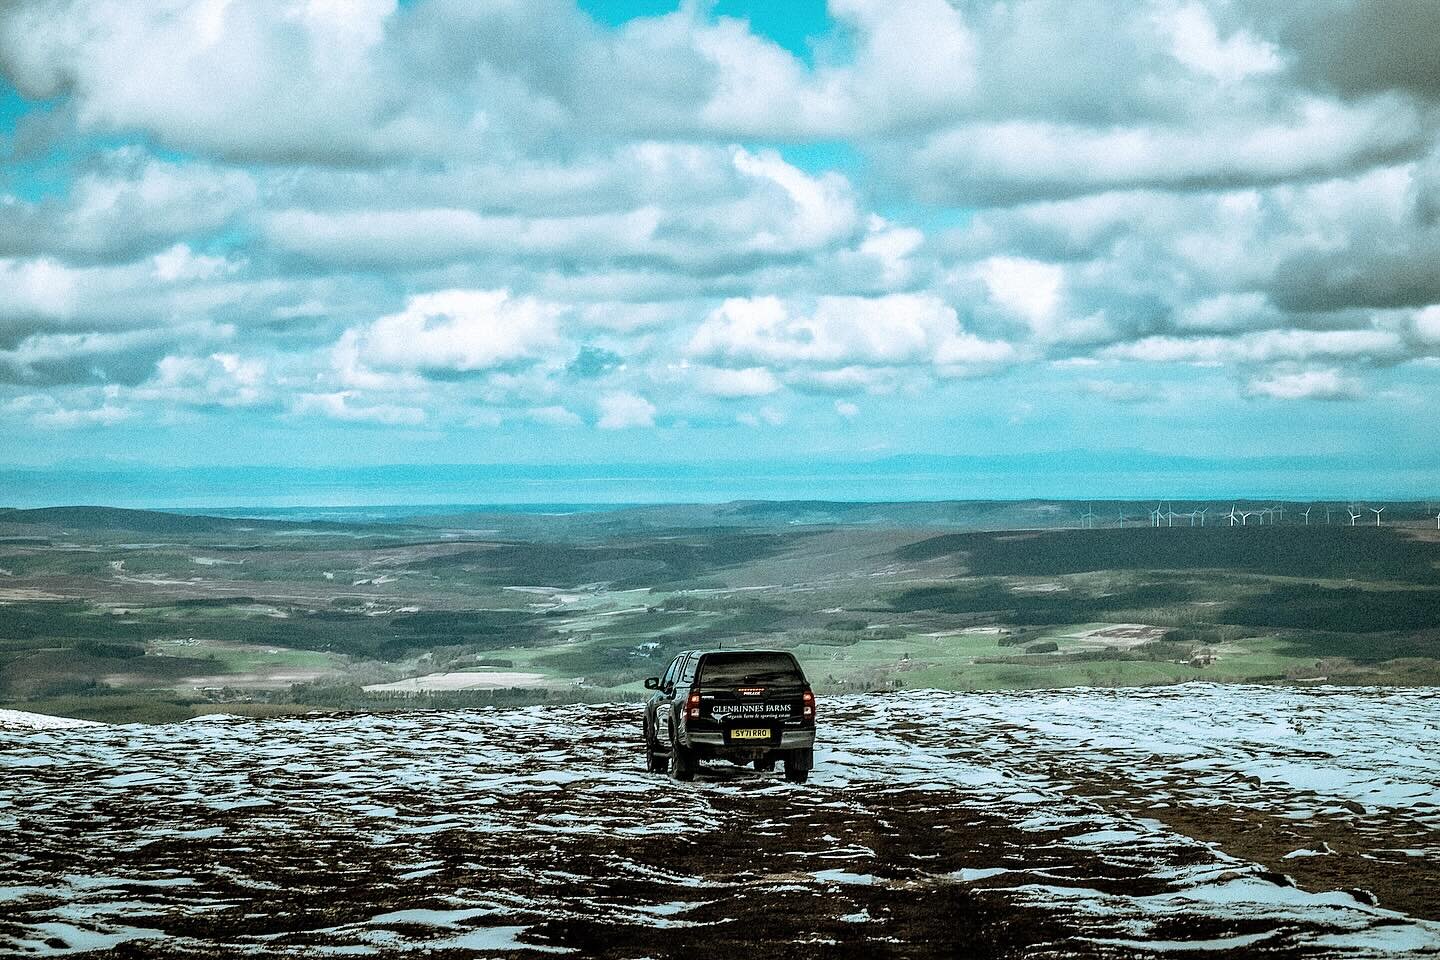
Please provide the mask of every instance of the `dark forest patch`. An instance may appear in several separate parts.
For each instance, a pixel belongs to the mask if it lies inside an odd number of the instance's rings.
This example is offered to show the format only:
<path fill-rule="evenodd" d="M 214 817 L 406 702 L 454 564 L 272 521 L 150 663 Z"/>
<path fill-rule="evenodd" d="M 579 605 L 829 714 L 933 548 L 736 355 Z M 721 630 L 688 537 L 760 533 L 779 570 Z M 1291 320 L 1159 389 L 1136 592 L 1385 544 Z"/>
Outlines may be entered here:
<path fill-rule="evenodd" d="M 892 601 L 893 609 L 906 612 L 926 610 L 952 614 L 994 613 L 1018 623 L 1035 624 L 1065 624 L 1089 622 L 1116 611 L 1144 609 L 1185 603 L 1192 598 L 1193 590 L 1183 583 L 1165 582 L 1149 583 L 1113 593 L 1094 596 L 1079 596 L 1072 594 L 1016 594 L 993 580 L 971 583 L 910 589 L 899 594 Z"/>
<path fill-rule="evenodd" d="M 1411 631 L 1440 628 L 1440 590 L 1366 590 L 1355 588 L 1330 588 L 1307 584 L 1283 584 L 1274 587 L 1269 593 L 1243 601 L 1231 607 L 1224 615 L 1225 621 L 1242 625 L 1348 633 L 1366 633 L 1388 631 Z"/>
<path fill-rule="evenodd" d="M 1044 531 L 1020 533 L 965 533 L 941 535 L 899 548 L 894 555 L 909 562 L 953 557 L 974 576 L 1028 575 L 1049 576 L 1105 570 L 1171 570 L 1214 569 L 1311 578 L 1351 578 L 1440 584 L 1440 543 L 1419 540 L 1393 528 L 1276 526 L 1243 528 L 1227 527 Z"/>

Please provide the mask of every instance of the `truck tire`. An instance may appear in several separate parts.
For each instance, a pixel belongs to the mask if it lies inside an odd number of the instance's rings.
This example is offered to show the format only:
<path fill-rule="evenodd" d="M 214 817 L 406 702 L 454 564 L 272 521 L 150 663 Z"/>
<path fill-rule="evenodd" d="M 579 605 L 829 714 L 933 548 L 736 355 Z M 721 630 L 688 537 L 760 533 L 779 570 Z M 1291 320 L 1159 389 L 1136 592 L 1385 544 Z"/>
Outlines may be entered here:
<path fill-rule="evenodd" d="M 663 773 L 667 771 L 668 765 L 668 758 L 656 749 L 658 745 L 652 731 L 647 717 L 644 729 L 644 735 L 646 755 L 646 764 L 647 772 L 654 773 Z"/>
<path fill-rule="evenodd" d="M 654 745 L 647 739 L 646 750 L 647 772 L 652 773 L 662 773 L 667 772 L 668 766 L 668 758 L 663 754 L 656 751 Z"/>
<path fill-rule="evenodd" d="M 797 750 L 787 754 L 784 759 L 784 774 L 787 781 L 793 783 L 802 784 L 807 781 L 809 771 L 813 764 L 812 754 L 807 750 Z"/>
<path fill-rule="evenodd" d="M 672 727 L 671 734 L 671 751 L 668 760 L 668 766 L 669 772 L 673 779 L 682 782 L 688 782 L 694 779 L 698 764 L 692 751 L 679 743 Z"/>

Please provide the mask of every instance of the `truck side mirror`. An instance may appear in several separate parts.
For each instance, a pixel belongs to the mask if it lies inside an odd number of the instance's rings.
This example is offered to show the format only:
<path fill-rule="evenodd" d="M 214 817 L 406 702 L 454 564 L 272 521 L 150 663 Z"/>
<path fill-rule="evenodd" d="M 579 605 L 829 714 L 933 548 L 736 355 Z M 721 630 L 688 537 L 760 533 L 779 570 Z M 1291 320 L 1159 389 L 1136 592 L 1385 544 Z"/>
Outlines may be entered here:
<path fill-rule="evenodd" d="M 660 687 L 660 678 L 656 677 L 649 677 L 644 680 L 644 687 L 648 690 L 658 690 Z"/>

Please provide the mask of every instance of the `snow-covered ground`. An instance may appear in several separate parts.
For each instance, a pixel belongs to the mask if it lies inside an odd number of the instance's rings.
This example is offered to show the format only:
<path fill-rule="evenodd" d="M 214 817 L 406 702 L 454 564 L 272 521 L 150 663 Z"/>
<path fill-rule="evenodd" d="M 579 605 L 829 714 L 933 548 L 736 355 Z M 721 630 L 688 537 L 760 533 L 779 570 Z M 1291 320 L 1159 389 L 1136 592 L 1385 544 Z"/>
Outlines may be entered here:
<path fill-rule="evenodd" d="M 1439 712 L 1432 691 L 1311 689 L 1189 685 L 1149 690 L 984 694 L 914 693 L 822 699 L 818 769 L 804 787 L 721 763 L 687 786 L 641 772 L 638 707 L 600 705 L 144 726 L 0 730 L 0 955 L 61 954 L 149 944 L 181 956 L 297 956 L 426 950 L 511 955 L 564 951 L 576 956 L 828 955 L 1401 957 L 1440 954 L 1440 927 L 1344 878 L 1293 886 L 1282 874 L 1226 851 L 1254 831 L 1296 830 L 1315 841 L 1286 864 L 1341 863 L 1325 836 L 1363 862 L 1440 872 Z M 1177 828 L 1195 815 L 1216 822 L 1213 838 Z"/>
<path fill-rule="evenodd" d="M 92 726 L 101 726 L 90 721 L 0 708 L 0 730 L 23 729 L 37 730 L 42 729 L 59 729 Z"/>

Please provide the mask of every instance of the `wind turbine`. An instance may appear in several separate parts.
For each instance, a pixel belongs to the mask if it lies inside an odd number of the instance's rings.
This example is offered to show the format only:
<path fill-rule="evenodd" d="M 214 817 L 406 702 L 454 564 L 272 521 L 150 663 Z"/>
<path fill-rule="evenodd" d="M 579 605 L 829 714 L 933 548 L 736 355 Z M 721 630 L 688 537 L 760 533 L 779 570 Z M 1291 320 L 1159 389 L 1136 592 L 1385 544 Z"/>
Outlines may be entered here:
<path fill-rule="evenodd" d="M 1308 526 L 1309 516 L 1313 509 L 1313 505 L 1310 507 L 1308 507 L 1301 513 L 1304 518 L 1304 525 Z"/>
<path fill-rule="evenodd" d="M 1248 518 L 1256 513 L 1256 511 L 1241 511 L 1240 514 L 1242 526 L 1248 526 Z"/>
<path fill-rule="evenodd" d="M 1331 510 L 1331 506 L 1329 504 L 1325 504 L 1325 525 L 1330 525 Z"/>
<path fill-rule="evenodd" d="M 1173 522 L 1176 517 L 1181 515 L 1173 511 L 1173 505 L 1167 504 L 1167 527 L 1173 527 Z"/>
<path fill-rule="evenodd" d="M 1285 510 L 1282 502 L 1271 508 L 1276 518 L 1271 522 L 1283 522 Z"/>
<path fill-rule="evenodd" d="M 1157 504 L 1157 507 L 1149 513 L 1153 521 L 1153 526 L 1157 528 L 1161 526 L 1160 519 L 1162 515 L 1162 505 Z"/>
<path fill-rule="evenodd" d="M 1080 514 L 1080 519 L 1082 524 L 1082 528 L 1094 528 L 1094 513 L 1092 504 L 1087 504 L 1087 512 Z"/>
<path fill-rule="evenodd" d="M 1436 516 L 1436 520 L 1437 530 L 1440 530 L 1440 512 L 1437 512 Z"/>
<path fill-rule="evenodd" d="M 1356 522 L 1361 515 L 1361 512 L 1355 510 L 1353 504 L 1347 508 L 1348 515 L 1349 514 L 1352 527 L 1356 525 Z"/>
<path fill-rule="evenodd" d="M 1232 508 L 1228 515 L 1229 525 L 1233 527 L 1236 522 L 1236 508 L 1234 504 L 1232 504 Z M 1440 528 L 1440 520 L 1437 520 L 1437 528 Z"/>
<path fill-rule="evenodd" d="M 1369 508 L 1371 512 L 1375 513 L 1376 517 L 1376 525 L 1377 527 L 1381 526 L 1381 514 L 1388 508 L 1383 507 L 1379 508 Z"/>
<path fill-rule="evenodd" d="M 1208 512 L 1208 508 L 1195 510 L 1190 513 L 1190 526 L 1196 526 L 1197 516 L 1199 520 L 1199 526 L 1204 527 L 1205 516 Z"/>

